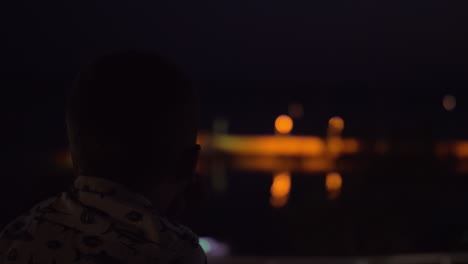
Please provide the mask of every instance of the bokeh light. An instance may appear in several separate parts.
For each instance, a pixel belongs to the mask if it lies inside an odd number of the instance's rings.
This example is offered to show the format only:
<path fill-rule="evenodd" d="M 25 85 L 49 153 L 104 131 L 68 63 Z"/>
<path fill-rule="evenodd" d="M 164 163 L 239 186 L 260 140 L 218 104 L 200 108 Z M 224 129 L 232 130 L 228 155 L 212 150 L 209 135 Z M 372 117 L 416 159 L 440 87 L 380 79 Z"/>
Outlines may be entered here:
<path fill-rule="evenodd" d="M 239 136 L 221 135 L 214 138 L 211 142 L 213 148 L 221 152 L 246 155 L 276 156 L 280 155 L 285 156 L 314 156 L 316 157 L 324 154 L 326 147 L 324 140 L 318 137 L 294 136 L 285 137 L 271 136 Z"/>
<path fill-rule="evenodd" d="M 360 151 L 360 143 L 358 140 L 354 139 L 350 138 L 352 139 L 342 139 L 343 145 L 343 152 L 347 154 L 354 154 Z"/>
<path fill-rule="evenodd" d="M 467 158 L 468 156 L 468 141 L 461 141 L 454 144 L 454 148 L 453 151 L 456 157 L 457 156 L 459 158 Z"/>
<path fill-rule="evenodd" d="M 281 115 L 276 119 L 275 124 L 276 131 L 281 134 L 288 134 L 292 131 L 294 123 L 293 122 L 292 118 L 287 115 Z"/>
<path fill-rule="evenodd" d="M 452 111 L 456 108 L 457 104 L 457 101 L 455 96 L 448 94 L 449 95 L 445 95 L 443 99 L 443 107 L 448 111 Z"/>
<path fill-rule="evenodd" d="M 336 157 L 340 155 L 343 151 L 344 145 L 344 143 L 342 139 L 338 137 L 332 137 L 327 140 L 327 145 L 329 153 L 332 157 Z"/>
<path fill-rule="evenodd" d="M 326 177 L 326 187 L 328 191 L 337 191 L 341 190 L 343 184 L 343 180 L 341 175 L 339 173 L 333 172 L 331 173 L 329 173 Z"/>
<path fill-rule="evenodd" d="M 344 130 L 345 126 L 345 122 L 344 121 L 341 117 L 337 116 L 333 117 L 329 120 L 329 126 L 330 128 L 335 130 L 340 131 Z"/>
<path fill-rule="evenodd" d="M 284 172 L 283 173 L 279 173 L 274 176 L 273 183 L 271 187 L 271 195 L 274 197 L 282 197 L 286 196 L 290 193 L 291 187 L 291 177 L 290 173 Z"/>
<path fill-rule="evenodd" d="M 275 207 L 276 208 L 280 208 L 285 207 L 289 199 L 289 195 L 291 190 L 291 176 L 289 172 L 281 172 L 283 173 L 278 173 L 274 175 L 272 187 L 271 185 L 271 195 L 270 202 L 271 206 Z"/>
<path fill-rule="evenodd" d="M 337 191 L 329 191 L 327 196 L 329 200 L 335 200 L 339 198 L 341 194 L 341 191 L 339 190 Z"/>

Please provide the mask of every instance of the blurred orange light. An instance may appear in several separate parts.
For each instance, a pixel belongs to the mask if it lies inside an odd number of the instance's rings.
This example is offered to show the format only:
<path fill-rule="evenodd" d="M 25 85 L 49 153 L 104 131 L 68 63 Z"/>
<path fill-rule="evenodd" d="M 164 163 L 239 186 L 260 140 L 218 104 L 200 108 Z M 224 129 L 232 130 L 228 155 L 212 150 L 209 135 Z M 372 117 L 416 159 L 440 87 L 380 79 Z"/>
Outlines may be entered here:
<path fill-rule="evenodd" d="M 466 141 L 463 141 L 455 143 L 454 150 L 455 155 L 459 158 L 467 158 L 468 156 L 468 142 Z"/>
<path fill-rule="evenodd" d="M 292 131 L 293 127 L 293 122 L 292 118 L 286 115 L 281 115 L 276 119 L 275 124 L 276 131 L 281 134 L 288 134 Z"/>
<path fill-rule="evenodd" d="M 343 181 L 342 177 L 339 173 L 333 172 L 335 173 L 329 173 L 326 177 L 326 187 L 328 191 L 337 191 L 341 190 L 343 183 Z"/>
<path fill-rule="evenodd" d="M 360 144 L 358 140 L 354 139 L 343 139 L 343 152 L 347 154 L 352 154 L 356 153 L 360 151 Z"/>
<path fill-rule="evenodd" d="M 197 135 L 196 144 L 199 144 L 202 148 L 202 150 L 204 150 L 204 146 L 206 146 L 209 142 L 210 138 L 208 134 L 204 133 L 200 133 Z"/>
<path fill-rule="evenodd" d="M 339 116 L 335 116 L 329 120 L 329 125 L 332 129 L 340 131 L 344 130 L 345 126 L 344 120 L 340 117 Z"/>
<path fill-rule="evenodd" d="M 343 152 L 344 144 L 342 139 L 338 137 L 332 137 L 328 139 L 328 148 L 329 154 L 330 154 L 335 157 L 340 155 Z"/>
<path fill-rule="evenodd" d="M 323 155 L 325 151 L 325 142 L 321 138 L 315 137 L 307 137 L 297 136 L 293 137 L 273 136 L 237 136 L 221 135 L 213 138 L 212 142 L 215 149 L 222 152 L 249 155 L 275 156 L 279 155 L 290 156 L 310 156 L 315 157 Z"/>
<path fill-rule="evenodd" d="M 315 173 L 321 173 L 329 171 L 333 168 L 333 163 L 331 159 L 326 158 L 316 157 L 299 159 L 285 157 L 263 156 L 237 156 L 233 158 L 233 166 L 238 169 L 249 171 L 269 172 L 274 171 L 290 171 L 292 172 L 297 171 Z"/>
<path fill-rule="evenodd" d="M 331 159 L 325 158 L 314 158 L 310 159 L 307 159 L 303 160 L 302 164 L 301 171 L 310 172 L 324 172 L 328 171 L 333 168 L 333 162 Z"/>
<path fill-rule="evenodd" d="M 283 173 L 278 173 L 274 175 L 272 187 L 271 185 L 271 194 L 270 203 L 273 207 L 278 208 L 284 207 L 287 203 L 288 202 L 289 196 L 291 189 L 291 176 L 289 172 L 281 172 Z"/>
<path fill-rule="evenodd" d="M 448 94 L 449 95 L 445 95 L 443 99 L 443 107 L 448 111 L 452 111 L 456 108 L 457 104 L 457 101 L 455 96 Z"/>
<path fill-rule="evenodd" d="M 271 193 L 272 197 L 276 197 L 277 198 L 287 196 L 289 195 L 291 188 L 291 177 L 290 173 L 284 172 L 283 173 L 279 173 L 274 176 L 273 183 L 271 187 Z"/>
<path fill-rule="evenodd" d="M 270 200 L 270 204 L 275 208 L 281 208 L 287 205 L 287 203 L 289 198 L 288 196 L 285 196 L 281 197 L 271 197 Z"/>
<path fill-rule="evenodd" d="M 329 191 L 328 194 L 328 199 L 333 200 L 337 200 L 335 199 L 339 198 L 340 194 L 341 194 L 340 190 L 336 190 L 338 191 Z"/>

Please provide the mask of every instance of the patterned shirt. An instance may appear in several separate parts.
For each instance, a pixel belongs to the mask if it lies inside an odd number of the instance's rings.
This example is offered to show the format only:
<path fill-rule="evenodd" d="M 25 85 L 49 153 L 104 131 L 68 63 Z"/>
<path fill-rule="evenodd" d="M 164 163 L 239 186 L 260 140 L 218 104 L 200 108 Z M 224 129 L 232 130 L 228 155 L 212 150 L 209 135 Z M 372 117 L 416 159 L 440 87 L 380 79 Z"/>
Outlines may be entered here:
<path fill-rule="evenodd" d="M 129 191 L 121 185 L 104 179 L 80 176 L 75 182 L 71 190 L 60 195 L 42 202 L 7 226 L 0 234 L 0 264 L 9 263 L 48 264 L 89 263 L 97 264 L 106 263 L 120 264 L 161 263 L 201 264 L 206 263 L 206 257 L 198 242 L 198 238 L 186 227 L 174 224 L 159 215 L 152 207 L 150 202 L 138 195 Z"/>

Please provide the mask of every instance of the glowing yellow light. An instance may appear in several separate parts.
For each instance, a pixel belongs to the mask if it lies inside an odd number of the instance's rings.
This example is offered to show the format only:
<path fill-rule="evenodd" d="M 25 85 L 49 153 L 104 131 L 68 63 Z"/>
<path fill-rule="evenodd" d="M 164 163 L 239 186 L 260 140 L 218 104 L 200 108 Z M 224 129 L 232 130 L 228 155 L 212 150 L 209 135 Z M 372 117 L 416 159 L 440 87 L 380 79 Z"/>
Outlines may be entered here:
<path fill-rule="evenodd" d="M 356 153 L 360 151 L 360 144 L 358 140 L 354 139 L 342 139 L 343 145 L 343 152 L 347 154 L 352 154 Z"/>
<path fill-rule="evenodd" d="M 286 115 L 281 115 L 276 119 L 275 124 L 276 131 L 281 134 L 288 134 L 292 131 L 293 127 L 293 122 L 292 118 Z"/>
<path fill-rule="evenodd" d="M 342 153 L 344 146 L 343 140 L 341 138 L 337 137 L 333 137 L 328 139 L 328 148 L 329 154 L 331 154 L 333 156 L 338 156 Z"/>
<path fill-rule="evenodd" d="M 452 111 L 456 108 L 457 104 L 457 101 L 455 96 L 451 95 L 445 95 L 443 99 L 443 107 L 448 111 Z"/>
<path fill-rule="evenodd" d="M 277 156 L 277 155 L 292 156 L 315 156 L 313 157 L 321 156 L 326 150 L 325 142 L 321 138 L 315 137 L 307 137 L 297 136 L 293 137 L 271 136 L 237 136 L 221 135 L 213 138 L 211 142 L 216 150 L 228 153 L 248 155 Z"/>
<path fill-rule="evenodd" d="M 249 171 L 267 172 L 276 171 L 297 171 L 315 173 L 321 173 L 329 171 L 333 168 L 333 163 L 331 159 L 325 158 L 307 158 L 298 160 L 294 158 L 293 159 L 285 157 L 263 156 L 241 156 L 243 155 L 233 157 L 233 166 L 238 169 Z"/>
<path fill-rule="evenodd" d="M 285 196 L 281 197 L 272 197 L 270 198 L 270 202 L 271 206 L 275 207 L 276 208 L 281 208 L 287 205 L 287 203 L 289 198 L 288 196 Z"/>
<path fill-rule="evenodd" d="M 337 191 L 341 190 L 343 184 L 343 180 L 342 177 L 339 173 L 335 173 L 329 173 L 326 178 L 326 187 L 328 191 Z"/>
<path fill-rule="evenodd" d="M 354 154 L 360 151 L 361 147 L 359 141 L 352 138 L 344 139 L 336 137 L 331 137 L 326 141 L 320 137 L 312 136 L 263 136 L 259 135 L 249 136 L 221 135 L 208 136 L 207 134 L 200 134 L 198 137 L 198 142 L 204 150 L 213 150 L 236 155 L 263 156 L 287 156 L 308 157 L 321 157 L 326 154 L 327 150 L 331 153 Z"/>
<path fill-rule="evenodd" d="M 341 117 L 337 116 L 332 118 L 329 121 L 329 125 L 332 129 L 340 131 L 344 130 L 345 126 L 344 120 Z"/>
<path fill-rule="evenodd" d="M 304 114 L 304 108 L 302 104 L 298 103 L 294 103 L 290 105 L 289 106 L 289 112 L 288 110 L 289 115 L 293 118 L 298 119 L 302 118 Z"/>
<path fill-rule="evenodd" d="M 285 172 L 283 173 L 279 173 L 274 176 L 273 183 L 271 187 L 271 193 L 272 197 L 281 197 L 288 196 L 290 192 L 291 188 L 291 177 L 290 173 Z"/>

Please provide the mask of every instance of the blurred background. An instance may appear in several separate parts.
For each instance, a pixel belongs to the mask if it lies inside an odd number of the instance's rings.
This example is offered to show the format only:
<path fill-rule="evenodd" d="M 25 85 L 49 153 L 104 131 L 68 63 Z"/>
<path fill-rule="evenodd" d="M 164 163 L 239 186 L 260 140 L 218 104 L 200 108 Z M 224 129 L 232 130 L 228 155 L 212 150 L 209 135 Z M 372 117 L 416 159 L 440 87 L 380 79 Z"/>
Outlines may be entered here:
<path fill-rule="evenodd" d="M 210 193 L 207 203 L 186 221 L 202 236 L 201 244 L 210 256 L 315 257 L 375 256 L 401 254 L 459 253 L 466 251 L 468 244 L 468 122 L 468 66 L 467 3 L 451 1 L 299 1 L 293 2 L 256 0 L 228 2 L 208 0 L 202 1 L 54 1 L 17 1 L 0 4 L 1 56 L 1 141 L 0 227 L 38 201 L 60 191 L 70 183 L 71 172 L 64 120 L 65 93 L 82 64 L 94 56 L 120 49 L 138 48 L 155 50 L 179 65 L 202 91 L 202 116 L 199 140 L 204 150 L 198 171 L 209 178 Z"/>

